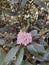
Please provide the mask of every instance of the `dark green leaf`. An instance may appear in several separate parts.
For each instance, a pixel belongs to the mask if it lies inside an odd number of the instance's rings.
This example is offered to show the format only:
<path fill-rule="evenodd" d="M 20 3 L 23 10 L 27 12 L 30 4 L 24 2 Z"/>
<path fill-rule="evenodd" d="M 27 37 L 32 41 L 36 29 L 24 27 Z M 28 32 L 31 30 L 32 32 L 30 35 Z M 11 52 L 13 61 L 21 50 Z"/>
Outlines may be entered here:
<path fill-rule="evenodd" d="M 22 0 L 21 5 L 20 3 L 20 8 L 23 8 L 26 4 L 27 0 Z"/>
<path fill-rule="evenodd" d="M 45 53 L 45 51 L 44 46 L 43 46 L 39 44 L 33 44 L 34 48 L 38 51 L 36 52 L 43 54 L 41 53 Z"/>
<path fill-rule="evenodd" d="M 46 63 L 44 62 L 42 62 L 38 65 L 46 65 Z"/>
<path fill-rule="evenodd" d="M 27 48 L 30 53 L 34 55 L 38 55 L 38 53 L 36 49 L 35 49 L 33 45 L 28 45 Z"/>
<path fill-rule="evenodd" d="M 49 52 L 47 51 L 46 51 L 43 56 L 39 55 L 34 57 L 35 60 L 42 61 L 49 61 Z"/>
<path fill-rule="evenodd" d="M 15 4 L 13 3 L 18 3 L 20 1 L 18 0 L 9 0 L 10 5 Z"/>
<path fill-rule="evenodd" d="M 7 64 L 10 62 L 18 51 L 20 46 L 15 46 L 17 47 L 14 47 L 9 51 L 4 60 L 4 63 Z"/>
<path fill-rule="evenodd" d="M 8 9 L 6 9 L 8 10 L 4 9 L 2 10 L 4 14 L 7 14 L 11 16 L 18 16 L 18 12 L 16 12 L 18 11 L 14 12 Z"/>
<path fill-rule="evenodd" d="M 44 60 L 43 56 L 35 56 L 34 59 L 40 61 L 44 61 Z"/>
<path fill-rule="evenodd" d="M 37 34 L 37 30 L 33 30 L 29 33 L 33 35 L 31 36 L 36 36 Z"/>
<path fill-rule="evenodd" d="M 46 11 L 47 9 L 47 5 L 45 3 L 40 0 L 34 0 L 36 4 L 40 7 L 43 7 Z"/>
<path fill-rule="evenodd" d="M 16 62 L 15 65 L 21 65 L 23 59 L 24 53 L 24 48 L 22 48 L 21 50 L 20 48 L 20 53 L 19 54 Z"/>
<path fill-rule="evenodd" d="M 10 26 L 8 25 L 3 26 L 5 27 L 0 28 L 0 32 L 2 33 L 8 31 L 8 30 Z"/>
<path fill-rule="evenodd" d="M 38 34 L 32 39 L 35 40 L 36 40 L 40 38 L 40 34 Z"/>
<path fill-rule="evenodd" d="M 45 51 L 47 52 L 45 53 L 43 58 L 47 61 L 49 61 L 49 51 Z"/>
<path fill-rule="evenodd" d="M 3 63 L 3 61 L 5 57 L 5 52 L 4 54 L 1 50 L 0 53 L 0 65 L 4 64 Z"/>
<path fill-rule="evenodd" d="M 0 39 L 0 45 L 3 45 L 5 42 L 3 39 Z"/>
<path fill-rule="evenodd" d="M 47 46 L 47 43 L 42 39 L 40 39 L 40 44 L 44 46 Z"/>

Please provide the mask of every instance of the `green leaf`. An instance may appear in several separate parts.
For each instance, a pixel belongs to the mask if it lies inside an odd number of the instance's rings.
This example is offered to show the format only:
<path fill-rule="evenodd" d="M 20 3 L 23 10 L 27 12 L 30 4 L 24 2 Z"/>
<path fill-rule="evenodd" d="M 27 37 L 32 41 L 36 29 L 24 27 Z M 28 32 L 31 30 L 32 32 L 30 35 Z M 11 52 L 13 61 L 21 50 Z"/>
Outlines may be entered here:
<path fill-rule="evenodd" d="M 37 30 L 33 30 L 29 33 L 33 35 L 31 36 L 36 36 L 37 34 Z"/>
<path fill-rule="evenodd" d="M 2 39 L 0 39 L 0 45 L 3 45 L 5 41 Z"/>
<path fill-rule="evenodd" d="M 46 51 L 42 56 L 40 55 L 34 57 L 35 60 L 42 61 L 49 61 L 49 51 Z"/>
<path fill-rule="evenodd" d="M 44 60 L 43 56 L 42 56 L 38 55 L 40 56 L 35 56 L 34 59 L 40 61 L 44 61 Z"/>
<path fill-rule="evenodd" d="M 47 46 L 47 43 L 42 39 L 40 39 L 40 44 L 44 46 Z"/>
<path fill-rule="evenodd" d="M 35 4 L 36 4 L 40 7 L 43 7 L 47 12 L 47 5 L 43 2 L 40 0 L 34 0 Z"/>
<path fill-rule="evenodd" d="M 7 64 L 10 62 L 18 51 L 20 47 L 21 46 L 18 46 L 14 47 L 9 51 L 4 60 L 4 63 Z"/>
<path fill-rule="evenodd" d="M 20 8 L 23 8 L 26 4 L 27 0 L 22 0 L 21 5 L 20 3 Z"/>
<path fill-rule="evenodd" d="M 24 61 L 23 60 L 22 65 L 34 65 L 32 64 L 31 63 L 27 61 Z"/>
<path fill-rule="evenodd" d="M 9 0 L 10 5 L 14 5 L 15 3 L 19 3 L 19 0 Z"/>
<path fill-rule="evenodd" d="M 1 11 L 5 14 L 12 16 L 18 16 L 18 12 L 16 11 L 14 12 L 8 9 L 4 9 Z"/>
<path fill-rule="evenodd" d="M 38 53 L 36 49 L 35 49 L 33 45 L 28 45 L 27 48 L 30 53 L 34 55 L 38 55 Z"/>
<path fill-rule="evenodd" d="M 47 52 L 45 53 L 43 58 L 47 61 L 49 61 L 49 51 L 45 51 Z"/>
<path fill-rule="evenodd" d="M 24 48 L 22 48 L 21 50 L 20 48 L 20 53 L 19 54 L 16 62 L 15 65 L 21 65 L 23 59 L 24 53 Z"/>
<path fill-rule="evenodd" d="M 4 54 L 1 50 L 0 52 L 0 65 L 3 65 L 3 63 L 5 56 L 5 52 Z"/>
<path fill-rule="evenodd" d="M 37 52 L 42 54 L 46 52 L 45 51 L 44 46 L 43 46 L 39 44 L 33 44 L 34 48 L 38 51 Z"/>
<path fill-rule="evenodd" d="M 38 65 L 46 65 L 46 63 L 44 62 L 42 62 Z"/>

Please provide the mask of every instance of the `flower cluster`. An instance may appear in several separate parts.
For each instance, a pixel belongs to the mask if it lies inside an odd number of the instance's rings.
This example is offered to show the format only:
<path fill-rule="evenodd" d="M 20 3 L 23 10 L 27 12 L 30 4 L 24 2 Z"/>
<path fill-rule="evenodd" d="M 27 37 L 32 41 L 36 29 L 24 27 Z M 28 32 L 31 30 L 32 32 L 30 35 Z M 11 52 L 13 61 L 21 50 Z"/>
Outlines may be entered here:
<path fill-rule="evenodd" d="M 25 46 L 30 43 L 32 42 L 32 38 L 31 34 L 26 32 L 22 32 L 22 31 L 21 29 L 17 36 L 17 44 L 21 44 Z"/>

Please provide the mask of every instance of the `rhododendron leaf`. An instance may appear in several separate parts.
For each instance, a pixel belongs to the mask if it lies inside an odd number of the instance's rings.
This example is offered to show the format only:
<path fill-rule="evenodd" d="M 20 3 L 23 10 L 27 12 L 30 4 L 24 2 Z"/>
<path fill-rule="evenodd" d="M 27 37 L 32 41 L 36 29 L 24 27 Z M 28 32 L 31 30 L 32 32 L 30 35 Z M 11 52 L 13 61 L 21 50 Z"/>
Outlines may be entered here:
<path fill-rule="evenodd" d="M 49 51 L 47 51 L 42 55 L 34 56 L 34 59 L 40 61 L 49 61 Z M 32 56 L 32 58 L 33 58 L 33 57 Z"/>
<path fill-rule="evenodd" d="M 0 28 L 0 32 L 2 33 L 8 31 L 8 30 L 10 26 L 8 25 L 3 26 L 5 27 Z"/>
<path fill-rule="evenodd" d="M 45 53 L 45 51 L 44 46 L 43 46 L 39 44 L 33 44 L 34 48 L 38 51 L 36 52 L 43 54 L 41 53 Z"/>
<path fill-rule="evenodd" d="M 20 46 L 15 46 L 17 47 L 14 47 L 9 51 L 4 60 L 4 63 L 7 64 L 11 61 L 18 51 Z"/>
<path fill-rule="evenodd" d="M 45 51 L 47 52 L 45 53 L 43 58 L 47 61 L 49 61 L 49 51 Z"/>
<path fill-rule="evenodd" d="M 42 62 L 38 65 L 46 65 L 46 62 Z"/>
<path fill-rule="evenodd" d="M 19 0 L 9 0 L 10 5 L 14 4 L 19 2 Z"/>
<path fill-rule="evenodd" d="M 3 64 L 3 60 L 5 56 L 5 52 L 4 54 L 1 50 L 0 53 L 0 65 L 1 65 Z"/>
<path fill-rule="evenodd" d="M 18 12 L 16 11 L 14 12 L 8 9 L 6 9 L 8 10 L 4 9 L 1 11 L 5 14 L 12 16 L 18 16 Z"/>
<path fill-rule="evenodd" d="M 2 39 L 0 39 L 0 45 L 3 45 L 5 41 Z"/>
<path fill-rule="evenodd" d="M 35 56 L 34 59 L 40 61 L 44 61 L 44 60 L 43 56 L 42 56 L 38 55 L 40 56 Z"/>
<path fill-rule="evenodd" d="M 33 40 L 36 40 L 40 38 L 40 34 L 36 34 L 38 35 L 34 36 Z"/>
<path fill-rule="evenodd" d="M 40 39 L 40 44 L 44 46 L 45 46 L 49 45 L 42 39 Z"/>
<path fill-rule="evenodd" d="M 30 53 L 34 55 L 38 55 L 38 54 L 37 50 L 32 46 L 34 45 L 28 45 L 27 48 Z"/>
<path fill-rule="evenodd" d="M 36 36 L 37 34 L 37 30 L 32 30 L 30 33 L 33 35 L 31 36 Z"/>
<path fill-rule="evenodd" d="M 21 65 L 23 59 L 24 53 L 24 48 L 23 48 L 19 50 L 21 51 L 20 52 L 17 58 L 15 65 Z"/>
<path fill-rule="evenodd" d="M 46 11 L 47 9 L 47 5 L 45 3 L 40 0 L 34 0 L 36 4 L 40 7 L 43 7 Z"/>
<path fill-rule="evenodd" d="M 31 63 L 27 61 L 24 61 L 23 60 L 22 65 L 34 65 L 32 64 Z"/>
<path fill-rule="evenodd" d="M 25 5 L 27 1 L 28 0 L 22 0 L 21 5 L 20 3 L 20 8 L 23 8 Z"/>

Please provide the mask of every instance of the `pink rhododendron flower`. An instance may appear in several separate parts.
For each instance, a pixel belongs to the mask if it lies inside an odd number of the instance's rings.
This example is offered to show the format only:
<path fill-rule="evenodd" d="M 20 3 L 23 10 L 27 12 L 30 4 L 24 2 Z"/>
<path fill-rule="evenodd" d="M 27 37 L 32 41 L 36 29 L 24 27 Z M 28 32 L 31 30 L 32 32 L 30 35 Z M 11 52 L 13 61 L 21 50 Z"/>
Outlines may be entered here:
<path fill-rule="evenodd" d="M 28 44 L 32 42 L 32 37 L 30 33 L 22 32 L 22 31 L 21 29 L 17 36 L 17 44 L 21 44 L 26 46 Z"/>

